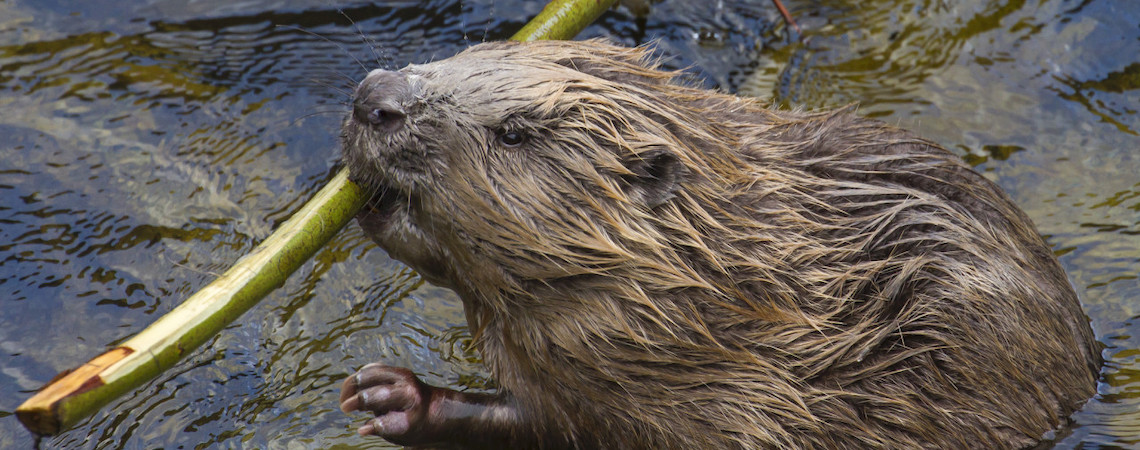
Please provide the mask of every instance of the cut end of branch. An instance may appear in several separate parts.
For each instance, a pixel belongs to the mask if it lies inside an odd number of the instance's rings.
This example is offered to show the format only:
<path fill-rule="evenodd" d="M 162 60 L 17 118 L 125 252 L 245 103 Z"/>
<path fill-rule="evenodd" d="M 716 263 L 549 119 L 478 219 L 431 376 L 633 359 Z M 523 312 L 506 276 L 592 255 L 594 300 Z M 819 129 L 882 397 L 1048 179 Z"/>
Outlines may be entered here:
<path fill-rule="evenodd" d="M 105 384 L 99 372 L 134 352 L 129 347 L 117 347 L 98 356 L 74 370 L 62 373 L 52 380 L 35 395 L 17 408 L 16 415 L 25 428 L 37 435 L 55 435 L 65 428 L 65 418 L 61 412 L 65 409 L 60 407 L 68 399 Z"/>

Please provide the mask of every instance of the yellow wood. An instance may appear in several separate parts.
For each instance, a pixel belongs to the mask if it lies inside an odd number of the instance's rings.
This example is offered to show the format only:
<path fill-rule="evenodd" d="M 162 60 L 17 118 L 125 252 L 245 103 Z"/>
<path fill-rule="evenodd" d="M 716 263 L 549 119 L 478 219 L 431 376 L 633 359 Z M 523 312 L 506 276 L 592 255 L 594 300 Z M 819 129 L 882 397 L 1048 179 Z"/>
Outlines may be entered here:
<path fill-rule="evenodd" d="M 96 357 L 90 361 L 69 372 L 61 373 L 39 392 L 20 406 L 16 412 L 21 423 L 32 432 L 43 435 L 57 433 L 61 427 L 56 409 L 60 405 L 59 400 L 69 396 L 89 391 L 105 384 L 98 373 L 132 353 L 130 349 L 118 347 Z"/>

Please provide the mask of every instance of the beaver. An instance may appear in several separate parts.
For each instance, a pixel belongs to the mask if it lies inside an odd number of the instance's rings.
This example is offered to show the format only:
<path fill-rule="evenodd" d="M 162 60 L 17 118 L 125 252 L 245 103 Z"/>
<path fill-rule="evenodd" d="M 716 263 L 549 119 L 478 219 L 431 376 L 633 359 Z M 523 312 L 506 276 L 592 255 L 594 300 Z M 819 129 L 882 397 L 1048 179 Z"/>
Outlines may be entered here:
<path fill-rule="evenodd" d="M 341 409 L 375 414 L 358 431 L 405 445 L 456 445 L 498 448 L 1024 448 L 1045 439 L 1094 393 L 1101 361 L 1097 343 L 1066 275 L 1031 221 L 1000 188 L 935 143 L 878 121 L 858 117 L 852 107 L 823 112 L 772 110 L 761 101 L 700 89 L 678 72 L 663 70 L 650 49 L 621 47 L 602 42 L 483 43 L 439 62 L 371 72 L 358 86 L 342 130 L 343 159 L 353 178 L 373 195 L 357 219 L 363 230 L 394 258 L 406 262 L 430 282 L 454 290 L 462 300 L 473 340 L 500 391 L 495 394 L 460 392 L 425 384 L 407 369 L 372 363 L 343 381 Z"/>

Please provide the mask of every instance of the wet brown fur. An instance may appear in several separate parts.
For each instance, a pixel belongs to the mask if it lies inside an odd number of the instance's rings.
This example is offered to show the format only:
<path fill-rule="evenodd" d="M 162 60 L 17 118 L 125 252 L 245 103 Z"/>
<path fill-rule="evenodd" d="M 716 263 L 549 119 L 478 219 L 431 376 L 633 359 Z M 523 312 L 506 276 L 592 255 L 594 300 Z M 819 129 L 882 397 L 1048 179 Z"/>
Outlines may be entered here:
<path fill-rule="evenodd" d="M 387 135 L 351 119 L 345 125 L 345 160 L 357 180 L 396 200 L 397 208 L 361 214 L 360 223 L 389 253 L 415 267 L 432 282 L 453 288 L 463 300 L 476 343 L 495 379 L 533 421 L 536 432 L 591 448 L 1017 448 L 1033 445 L 1093 395 L 1101 358 L 1086 318 L 1059 264 L 1030 221 L 999 188 L 936 144 L 846 110 L 816 113 L 770 110 L 758 101 L 687 87 L 671 72 L 660 71 L 646 49 L 630 49 L 594 42 L 484 43 L 447 60 L 403 69 L 411 75 L 407 127 Z M 496 138 L 511 130 L 527 136 L 522 145 L 509 148 Z"/>

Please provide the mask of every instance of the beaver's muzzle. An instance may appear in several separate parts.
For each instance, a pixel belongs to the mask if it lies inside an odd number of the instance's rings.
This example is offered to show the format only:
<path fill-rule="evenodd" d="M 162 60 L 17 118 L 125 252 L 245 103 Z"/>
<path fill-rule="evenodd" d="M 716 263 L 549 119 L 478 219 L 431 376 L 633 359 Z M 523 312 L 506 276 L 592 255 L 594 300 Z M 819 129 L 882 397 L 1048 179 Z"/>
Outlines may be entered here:
<path fill-rule="evenodd" d="M 353 103 L 353 116 L 356 121 L 369 125 L 379 132 L 392 133 L 404 126 L 407 117 L 404 106 L 411 97 L 410 87 L 406 74 L 376 68 L 359 85 L 355 91 Z"/>

